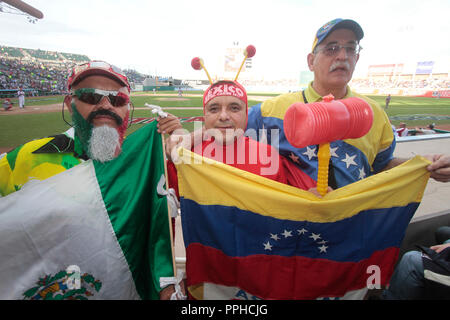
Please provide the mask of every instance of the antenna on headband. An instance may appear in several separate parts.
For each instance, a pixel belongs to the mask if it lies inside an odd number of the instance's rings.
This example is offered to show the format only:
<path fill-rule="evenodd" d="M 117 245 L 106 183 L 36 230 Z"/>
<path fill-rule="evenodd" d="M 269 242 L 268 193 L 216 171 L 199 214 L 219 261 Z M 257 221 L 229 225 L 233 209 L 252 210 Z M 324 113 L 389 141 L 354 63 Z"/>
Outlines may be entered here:
<path fill-rule="evenodd" d="M 208 72 L 203 63 L 203 61 L 201 58 L 197 57 L 196 57 L 191 60 L 191 65 L 195 70 L 199 70 L 203 69 L 205 72 L 209 80 L 210 84 L 213 84 L 213 82 Z"/>
<path fill-rule="evenodd" d="M 254 56 L 256 52 L 256 48 L 252 45 L 248 45 L 245 50 L 244 53 L 244 58 L 242 62 L 234 80 L 235 81 L 236 81 L 240 73 L 245 62 L 247 58 L 250 58 Z"/>
<path fill-rule="evenodd" d="M 256 51 L 256 48 L 252 45 L 248 45 L 245 50 L 244 53 L 244 58 L 241 64 L 237 74 L 234 80 L 235 81 L 236 81 L 240 73 L 247 58 L 251 58 L 255 55 Z M 210 84 L 214 84 L 208 72 L 205 67 L 202 59 L 198 57 L 196 57 L 191 60 L 191 65 L 195 70 L 199 70 L 203 69 L 205 72 L 209 80 Z"/>

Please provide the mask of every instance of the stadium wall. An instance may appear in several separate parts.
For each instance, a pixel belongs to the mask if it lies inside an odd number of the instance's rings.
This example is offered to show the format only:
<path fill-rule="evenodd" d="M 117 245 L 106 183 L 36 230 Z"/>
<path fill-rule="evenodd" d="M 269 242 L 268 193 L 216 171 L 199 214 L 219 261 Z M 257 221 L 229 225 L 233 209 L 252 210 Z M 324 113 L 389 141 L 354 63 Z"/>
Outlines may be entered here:
<path fill-rule="evenodd" d="M 450 98 L 450 90 L 441 90 L 437 91 L 428 91 L 424 94 L 419 96 L 421 97 L 425 97 L 442 98 Z"/>
<path fill-rule="evenodd" d="M 157 91 L 174 91 L 175 89 L 175 87 L 173 86 L 143 86 L 143 90 L 146 91 L 153 91 L 154 88 Z"/>

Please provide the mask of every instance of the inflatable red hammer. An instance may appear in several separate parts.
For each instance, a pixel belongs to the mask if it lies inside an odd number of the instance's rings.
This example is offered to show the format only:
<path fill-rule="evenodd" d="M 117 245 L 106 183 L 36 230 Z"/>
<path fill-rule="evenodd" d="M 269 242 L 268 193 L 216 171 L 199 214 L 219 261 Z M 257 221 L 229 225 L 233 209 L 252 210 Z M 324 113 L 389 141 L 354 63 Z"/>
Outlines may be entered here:
<path fill-rule="evenodd" d="M 369 131 L 372 126 L 373 120 L 373 111 L 369 104 L 365 101 L 359 98 L 353 97 L 341 100 L 333 100 L 334 96 L 330 95 L 323 98 L 323 102 L 319 102 L 306 104 L 302 103 L 294 103 L 288 109 L 284 117 L 284 130 L 286 137 L 290 144 L 297 148 L 302 148 L 311 145 L 319 144 L 318 159 L 319 157 L 317 188 L 321 196 L 325 195 L 328 185 L 328 168 L 330 156 L 330 152 L 329 143 L 336 140 L 355 139 L 363 136 Z"/>

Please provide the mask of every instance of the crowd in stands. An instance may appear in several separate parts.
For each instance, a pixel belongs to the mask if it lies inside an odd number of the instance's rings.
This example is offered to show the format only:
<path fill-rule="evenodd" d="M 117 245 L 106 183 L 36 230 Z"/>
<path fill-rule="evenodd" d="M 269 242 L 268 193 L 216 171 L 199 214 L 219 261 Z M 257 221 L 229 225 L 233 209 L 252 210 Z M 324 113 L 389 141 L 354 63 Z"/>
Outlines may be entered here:
<path fill-rule="evenodd" d="M 22 59 L 7 59 L 3 57 L 0 57 L 0 89 L 8 89 L 13 90 L 22 87 L 40 95 L 47 94 L 59 94 L 64 92 L 69 68 L 74 64 L 72 63 L 63 63 L 59 65 L 51 65 L 35 61 L 25 61 Z"/>
<path fill-rule="evenodd" d="M 68 71 L 76 64 L 91 60 L 87 56 L 76 54 L 49 51 L 0 46 L 0 96 L 11 97 L 15 96 L 15 92 L 5 93 L 4 90 L 17 91 L 21 86 L 27 95 L 46 95 L 61 94 L 65 93 Z M 145 75 L 131 69 L 126 69 L 122 71 L 127 75 L 131 84 L 141 84 L 147 78 L 154 78 L 153 76 Z M 172 77 L 164 77 L 165 79 L 158 77 L 160 81 L 173 81 Z"/>
<path fill-rule="evenodd" d="M 384 80 L 362 79 L 353 79 L 350 85 L 355 88 L 368 88 L 379 89 L 402 88 L 415 88 L 419 89 L 440 90 L 445 90 L 450 88 L 450 79 L 438 79 L 430 78 L 432 79 L 420 80 L 414 80 L 416 81 L 408 80 Z"/>
<path fill-rule="evenodd" d="M 27 95 L 44 95 L 61 94 L 65 92 L 68 72 L 73 65 L 91 60 L 87 56 L 83 55 L 42 50 L 27 49 L 3 46 L 0 46 L 0 90 L 17 90 L 22 86 Z M 147 76 L 141 74 L 134 70 L 123 70 L 128 77 L 131 83 L 142 83 Z"/>
<path fill-rule="evenodd" d="M 134 70 L 130 69 L 124 69 L 123 72 L 128 78 L 129 82 L 136 83 L 142 83 L 147 76 L 140 73 Z"/>
<path fill-rule="evenodd" d="M 30 49 L 18 48 L 14 47 L 0 46 L 0 55 L 15 58 L 26 58 L 32 60 L 42 60 L 58 62 L 73 62 L 78 63 L 88 61 L 89 59 L 87 56 L 78 54 L 66 53 L 45 50 L 37 49 Z"/>
<path fill-rule="evenodd" d="M 247 80 L 249 79 L 245 79 L 241 81 L 244 86 L 295 86 L 299 83 L 297 79 L 288 79 L 270 80 L 266 80 L 262 79 L 262 80 L 257 79 Z"/>

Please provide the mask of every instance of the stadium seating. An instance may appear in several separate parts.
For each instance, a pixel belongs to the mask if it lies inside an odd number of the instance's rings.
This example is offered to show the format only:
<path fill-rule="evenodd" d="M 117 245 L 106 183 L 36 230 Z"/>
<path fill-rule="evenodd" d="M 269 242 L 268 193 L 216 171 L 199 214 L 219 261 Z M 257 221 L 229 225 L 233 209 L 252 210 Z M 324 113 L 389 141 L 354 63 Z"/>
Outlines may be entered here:
<path fill-rule="evenodd" d="M 39 60 L 28 60 L 15 58 L 12 58 L 8 55 L 0 54 L 0 90 L 17 90 L 21 85 L 27 92 L 39 95 L 59 94 L 65 91 L 67 75 L 67 70 L 74 64 L 73 62 L 52 64 L 38 61 Z"/>
<path fill-rule="evenodd" d="M 147 76 L 145 75 L 143 75 L 138 72 L 134 70 L 128 69 L 124 69 L 123 71 L 124 73 L 128 78 L 130 82 L 137 83 L 141 83 L 144 81 Z"/>
<path fill-rule="evenodd" d="M 11 47 L 1 46 L 0 45 L 1 50 L 0 48 L 1 55 L 5 56 L 22 58 L 24 56 L 20 50 L 21 49 Z"/>
<path fill-rule="evenodd" d="M 10 95 L 22 86 L 27 95 L 47 95 L 62 94 L 66 92 L 66 86 L 68 70 L 76 64 L 89 61 L 89 57 L 79 54 L 50 51 L 0 46 L 0 98 L 4 95 Z M 142 84 L 144 80 L 150 76 L 142 74 L 134 70 L 123 70 L 132 85 L 137 84 Z M 170 77 L 166 77 L 169 82 L 174 80 Z M 181 80 L 177 81 L 181 84 Z"/>
<path fill-rule="evenodd" d="M 416 81 L 408 80 L 397 80 L 393 81 L 385 80 L 358 79 L 353 79 L 351 83 L 351 87 L 367 87 L 379 89 L 398 88 L 416 88 L 439 89 L 446 89 L 450 88 L 450 80 L 446 79 L 440 79 L 430 78 L 432 79 L 420 80 L 414 80 Z"/>
<path fill-rule="evenodd" d="M 41 49 L 36 50 L 32 49 L 24 49 L 28 54 L 34 58 L 42 60 L 58 60 L 60 59 L 59 55 L 55 52 L 40 50 Z"/>
<path fill-rule="evenodd" d="M 89 59 L 86 55 L 82 55 L 69 53 L 60 53 L 60 55 L 64 57 L 67 60 L 73 61 L 77 63 L 81 63 L 87 61 L 89 61 Z"/>

